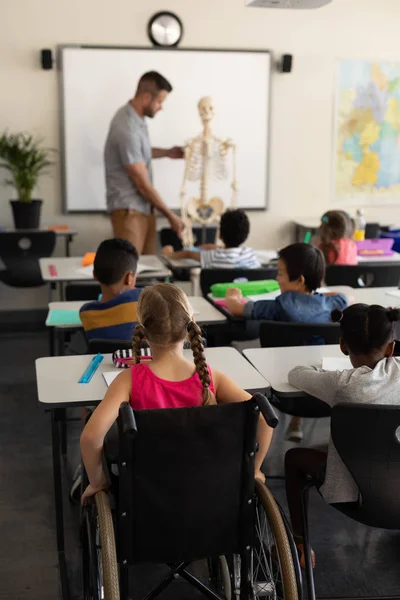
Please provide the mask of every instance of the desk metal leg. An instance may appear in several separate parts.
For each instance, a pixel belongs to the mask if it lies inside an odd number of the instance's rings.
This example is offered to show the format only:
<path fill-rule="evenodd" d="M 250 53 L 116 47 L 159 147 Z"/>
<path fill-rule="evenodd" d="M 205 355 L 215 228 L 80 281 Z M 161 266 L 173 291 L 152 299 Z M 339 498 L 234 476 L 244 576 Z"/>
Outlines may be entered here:
<path fill-rule="evenodd" d="M 70 257 L 70 245 L 73 240 L 72 234 L 71 236 L 70 234 L 65 236 L 65 252 L 67 257 Z"/>
<path fill-rule="evenodd" d="M 66 456 L 67 452 L 67 428 L 66 409 L 59 409 L 60 413 L 60 421 L 61 443 L 61 452 L 64 457 Z"/>
<path fill-rule="evenodd" d="M 63 511 L 62 486 L 61 464 L 60 443 L 60 426 L 61 409 L 55 409 L 51 411 L 52 450 L 53 464 L 53 471 L 55 502 L 56 526 L 56 534 L 59 568 L 62 596 L 62 600 L 69 600 L 69 590 L 68 577 L 65 553 L 64 526 Z"/>

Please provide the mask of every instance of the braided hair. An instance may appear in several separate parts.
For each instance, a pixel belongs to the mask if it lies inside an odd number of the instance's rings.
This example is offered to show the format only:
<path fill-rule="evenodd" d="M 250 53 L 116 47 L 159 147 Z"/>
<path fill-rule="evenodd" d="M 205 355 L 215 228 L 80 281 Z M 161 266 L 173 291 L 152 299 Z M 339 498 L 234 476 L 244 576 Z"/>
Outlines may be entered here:
<path fill-rule="evenodd" d="M 339 322 L 342 337 L 351 352 L 356 355 L 365 354 L 369 354 L 394 341 L 395 337 L 395 323 L 400 320 L 400 310 L 396 308 L 385 308 L 379 305 L 369 305 L 360 303 L 351 305 L 343 311 L 336 309 L 331 313 L 331 319 L 335 322 Z"/>
<path fill-rule="evenodd" d="M 188 338 L 193 352 L 195 367 L 203 387 L 202 400 L 203 404 L 215 403 L 215 399 L 210 389 L 211 377 L 206 361 L 200 327 L 192 320 L 192 309 L 186 296 L 182 290 L 173 284 L 165 283 L 160 283 L 146 287 L 141 293 L 137 307 L 138 324 L 136 326 L 133 337 L 133 349 L 136 365 L 140 360 L 140 348 L 144 338 L 151 344 L 165 348 L 183 341 Z"/>
<path fill-rule="evenodd" d="M 202 404 L 205 405 L 215 404 L 215 398 L 210 389 L 211 378 L 208 366 L 206 362 L 201 330 L 199 326 L 192 320 L 190 320 L 187 327 L 188 335 L 196 369 L 203 387 Z"/>

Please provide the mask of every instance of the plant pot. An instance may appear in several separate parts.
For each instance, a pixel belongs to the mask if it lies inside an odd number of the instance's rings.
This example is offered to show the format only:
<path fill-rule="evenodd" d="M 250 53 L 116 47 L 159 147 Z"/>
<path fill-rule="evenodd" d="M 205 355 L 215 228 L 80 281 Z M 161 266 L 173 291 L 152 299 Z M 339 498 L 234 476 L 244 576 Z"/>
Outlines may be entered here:
<path fill-rule="evenodd" d="M 37 199 L 30 202 L 22 202 L 18 200 L 9 200 L 12 208 L 15 229 L 39 229 L 42 200 L 37 200 Z"/>

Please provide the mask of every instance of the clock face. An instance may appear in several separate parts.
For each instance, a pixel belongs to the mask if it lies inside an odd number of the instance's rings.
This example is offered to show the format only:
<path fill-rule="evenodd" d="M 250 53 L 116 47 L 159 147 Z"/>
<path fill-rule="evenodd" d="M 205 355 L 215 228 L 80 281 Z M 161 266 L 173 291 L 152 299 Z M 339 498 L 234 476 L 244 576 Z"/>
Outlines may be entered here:
<path fill-rule="evenodd" d="M 151 42 L 158 46 L 164 46 L 168 47 L 177 46 L 182 37 L 183 31 L 182 23 L 176 15 L 170 12 L 159 12 L 152 17 L 148 25 L 148 32 Z"/>

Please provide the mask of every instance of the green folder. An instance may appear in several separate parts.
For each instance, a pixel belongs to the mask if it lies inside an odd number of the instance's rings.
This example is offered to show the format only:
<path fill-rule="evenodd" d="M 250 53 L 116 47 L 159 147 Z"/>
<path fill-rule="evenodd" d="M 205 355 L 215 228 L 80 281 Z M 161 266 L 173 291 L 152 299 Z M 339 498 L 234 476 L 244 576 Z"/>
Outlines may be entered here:
<path fill-rule="evenodd" d="M 80 317 L 79 310 L 64 310 L 61 309 L 57 310 L 50 310 L 47 317 L 46 322 L 46 326 L 80 326 L 82 325 Z"/>

